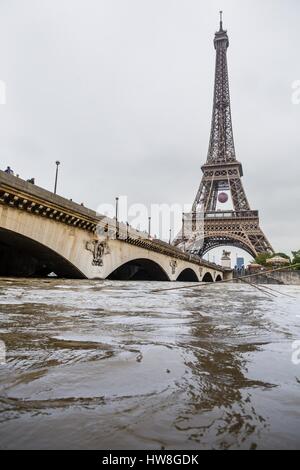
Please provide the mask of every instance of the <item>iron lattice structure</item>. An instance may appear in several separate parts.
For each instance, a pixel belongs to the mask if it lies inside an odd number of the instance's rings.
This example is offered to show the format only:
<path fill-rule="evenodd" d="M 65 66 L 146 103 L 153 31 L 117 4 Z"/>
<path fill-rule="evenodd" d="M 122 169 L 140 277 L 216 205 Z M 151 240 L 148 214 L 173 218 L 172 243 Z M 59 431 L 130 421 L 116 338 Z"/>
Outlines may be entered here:
<path fill-rule="evenodd" d="M 230 97 L 227 58 L 227 50 L 229 46 L 228 32 L 223 29 L 222 15 L 221 11 L 220 28 L 215 35 L 214 44 L 216 51 L 216 60 L 214 94 L 211 132 L 207 160 L 202 168 L 203 174 L 202 180 L 193 205 L 192 213 L 196 219 L 199 213 L 203 213 L 202 240 L 201 248 L 196 249 L 197 253 L 202 256 L 211 249 L 219 246 L 230 245 L 243 249 L 254 257 L 258 254 L 264 252 L 273 252 L 272 247 L 259 226 L 259 211 L 252 211 L 245 193 L 241 179 L 243 175 L 242 165 L 236 158 L 232 125 Z M 232 199 L 233 211 L 217 211 L 218 196 L 221 191 L 230 191 Z M 185 237 L 183 227 L 181 241 L 179 236 L 174 244 L 181 244 L 188 241 Z M 200 232 L 198 237 L 195 233 L 193 239 L 201 237 Z M 195 222 L 194 231 L 198 230 Z"/>

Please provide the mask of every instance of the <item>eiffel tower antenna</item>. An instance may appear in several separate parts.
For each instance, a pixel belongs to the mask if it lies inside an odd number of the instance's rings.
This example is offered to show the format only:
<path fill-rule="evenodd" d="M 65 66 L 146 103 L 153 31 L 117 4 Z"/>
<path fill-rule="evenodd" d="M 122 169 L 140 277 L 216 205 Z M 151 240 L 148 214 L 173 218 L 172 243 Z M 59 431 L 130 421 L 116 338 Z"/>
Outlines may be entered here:
<path fill-rule="evenodd" d="M 218 12 L 220 13 L 220 31 L 224 30 L 223 29 L 223 11 Z"/>
<path fill-rule="evenodd" d="M 232 124 L 227 57 L 229 42 L 227 31 L 223 30 L 223 12 L 220 10 L 220 30 L 215 33 L 214 44 L 216 52 L 216 60 L 213 107 L 211 129 L 207 161 L 202 167 L 203 177 L 192 208 L 193 222 L 189 239 L 182 242 L 202 238 L 201 248 L 191 249 L 189 250 L 202 256 L 213 248 L 226 245 L 238 247 L 246 251 L 254 257 L 263 252 L 273 253 L 272 247 L 259 226 L 259 212 L 251 210 L 242 182 L 243 171 L 242 165 L 236 158 Z M 224 203 L 230 192 L 234 210 L 228 211 L 217 210 L 218 203 Z M 197 233 L 196 220 L 199 213 L 204 214 L 204 233 Z M 177 237 L 173 244 L 181 245 L 182 241 Z"/>

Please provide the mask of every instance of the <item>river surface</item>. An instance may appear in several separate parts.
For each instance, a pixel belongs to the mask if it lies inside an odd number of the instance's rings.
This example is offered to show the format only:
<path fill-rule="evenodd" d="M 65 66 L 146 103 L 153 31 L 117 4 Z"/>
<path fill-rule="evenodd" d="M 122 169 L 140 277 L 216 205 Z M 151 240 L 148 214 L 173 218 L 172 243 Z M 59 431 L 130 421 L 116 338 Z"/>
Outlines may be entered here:
<path fill-rule="evenodd" d="M 6 364 L 0 365 L 0 448 L 5 449 L 243 449 L 300 449 L 300 363 L 300 353 L 293 349 L 300 340 L 300 286 L 273 286 L 283 295 L 269 296 L 247 285 L 225 284 L 207 284 L 202 287 L 156 293 L 153 289 L 170 287 L 170 283 L 133 282 L 0 279 L 0 338 L 7 345 Z"/>

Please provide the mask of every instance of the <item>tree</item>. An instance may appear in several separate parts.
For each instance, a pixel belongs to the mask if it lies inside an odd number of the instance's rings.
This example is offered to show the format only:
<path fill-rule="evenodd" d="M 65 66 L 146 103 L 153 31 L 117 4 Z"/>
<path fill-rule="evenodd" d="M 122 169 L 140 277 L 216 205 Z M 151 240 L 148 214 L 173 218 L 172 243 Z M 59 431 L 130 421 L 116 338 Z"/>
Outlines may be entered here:
<path fill-rule="evenodd" d="M 294 265 L 295 264 L 299 264 L 297 265 L 299 266 L 294 269 L 300 270 L 300 250 L 292 252 L 293 256 L 292 264 Z"/>
<path fill-rule="evenodd" d="M 273 257 L 273 254 L 267 253 L 261 253 L 257 255 L 254 261 L 256 261 L 254 262 L 263 266 L 266 266 L 266 262 L 268 258 L 269 259 Z"/>

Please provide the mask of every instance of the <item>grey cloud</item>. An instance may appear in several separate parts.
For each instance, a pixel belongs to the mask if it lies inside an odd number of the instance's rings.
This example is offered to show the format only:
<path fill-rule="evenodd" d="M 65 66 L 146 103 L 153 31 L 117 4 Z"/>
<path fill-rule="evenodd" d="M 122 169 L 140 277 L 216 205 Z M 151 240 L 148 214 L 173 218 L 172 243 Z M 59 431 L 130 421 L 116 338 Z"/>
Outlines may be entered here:
<path fill-rule="evenodd" d="M 7 83 L 7 104 L 0 107 L 1 168 L 9 164 L 23 177 L 35 176 L 40 185 L 52 189 L 55 159 L 61 159 L 59 193 L 95 208 L 102 202 L 113 202 L 116 195 L 127 194 L 132 202 L 175 202 L 190 203 L 194 197 L 201 177 L 200 167 L 206 159 L 211 119 L 214 65 L 213 36 L 217 26 L 220 1 L 200 2 L 196 0 L 42 0 L 2 0 L 0 7 L 0 78 Z M 300 248 L 299 191 L 300 107 L 291 104 L 292 82 L 300 78 L 299 47 L 300 34 L 299 25 L 300 3 L 296 0 L 243 0 L 223 0 L 224 22 L 230 36 L 229 65 L 235 139 L 238 158 L 244 165 L 244 182 L 252 207 L 261 211 L 262 225 L 276 250 L 287 251 Z"/>

